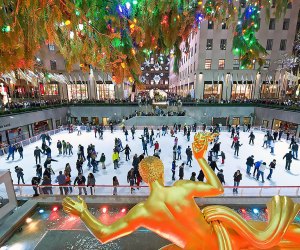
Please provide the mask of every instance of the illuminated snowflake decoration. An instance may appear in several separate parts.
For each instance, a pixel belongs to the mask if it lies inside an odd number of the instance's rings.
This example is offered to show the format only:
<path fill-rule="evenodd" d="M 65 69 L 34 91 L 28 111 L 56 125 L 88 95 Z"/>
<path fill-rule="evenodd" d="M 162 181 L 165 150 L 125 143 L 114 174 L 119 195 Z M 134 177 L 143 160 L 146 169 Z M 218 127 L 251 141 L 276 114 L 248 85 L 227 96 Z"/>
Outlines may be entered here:
<path fill-rule="evenodd" d="M 146 67 L 150 67 L 150 60 L 145 60 L 144 64 Z"/>
<path fill-rule="evenodd" d="M 146 80 L 145 76 L 142 76 L 141 78 L 141 82 L 145 83 L 146 81 Z"/>
<path fill-rule="evenodd" d="M 157 62 L 154 66 L 155 71 L 163 70 L 162 69 L 162 68 L 160 64 L 158 63 Z"/>
<path fill-rule="evenodd" d="M 158 75 L 154 75 L 156 76 L 152 79 L 154 80 L 156 84 L 161 80 L 161 77 Z"/>

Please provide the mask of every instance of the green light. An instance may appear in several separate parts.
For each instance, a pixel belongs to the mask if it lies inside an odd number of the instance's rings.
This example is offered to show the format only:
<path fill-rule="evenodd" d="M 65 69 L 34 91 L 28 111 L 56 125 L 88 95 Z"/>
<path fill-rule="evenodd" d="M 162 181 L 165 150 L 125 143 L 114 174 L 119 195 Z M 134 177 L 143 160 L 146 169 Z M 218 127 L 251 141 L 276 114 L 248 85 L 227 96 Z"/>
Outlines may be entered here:
<path fill-rule="evenodd" d="M 78 10 L 75 11 L 76 16 L 79 16 L 80 15 L 80 11 Z"/>
<path fill-rule="evenodd" d="M 134 0 L 133 3 L 135 5 L 138 3 L 137 0 Z"/>

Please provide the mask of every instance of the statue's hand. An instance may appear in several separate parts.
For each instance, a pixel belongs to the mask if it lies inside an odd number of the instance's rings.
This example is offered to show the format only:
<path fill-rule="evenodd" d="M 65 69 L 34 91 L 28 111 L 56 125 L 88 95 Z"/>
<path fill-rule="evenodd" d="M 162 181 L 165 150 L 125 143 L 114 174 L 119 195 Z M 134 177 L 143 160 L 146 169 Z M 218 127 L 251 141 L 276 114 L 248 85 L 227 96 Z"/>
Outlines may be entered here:
<path fill-rule="evenodd" d="M 87 206 L 84 200 L 79 196 L 78 197 L 79 202 L 75 201 L 72 199 L 68 197 L 66 197 L 63 201 L 63 208 L 66 213 L 72 214 L 77 216 L 81 216 L 82 212 L 86 209 L 87 209 Z"/>
<path fill-rule="evenodd" d="M 194 141 L 192 145 L 192 146 L 194 157 L 197 159 L 204 158 L 204 156 L 206 153 L 208 147 L 208 143 L 213 141 L 215 137 L 216 137 L 220 134 L 214 133 L 215 134 L 209 133 L 204 133 L 200 132 L 194 135 Z"/>

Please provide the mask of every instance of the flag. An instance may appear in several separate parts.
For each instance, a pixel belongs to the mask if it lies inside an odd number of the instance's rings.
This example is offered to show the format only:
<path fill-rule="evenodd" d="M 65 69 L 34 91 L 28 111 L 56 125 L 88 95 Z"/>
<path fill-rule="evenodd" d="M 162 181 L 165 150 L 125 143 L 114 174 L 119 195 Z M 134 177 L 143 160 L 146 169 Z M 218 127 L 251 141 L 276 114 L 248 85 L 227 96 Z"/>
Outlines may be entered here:
<path fill-rule="evenodd" d="M 83 82 L 81 77 L 82 76 L 78 75 L 80 77 L 78 77 L 80 82 L 82 83 Z"/>
<path fill-rule="evenodd" d="M 214 72 L 212 75 L 212 87 L 214 87 Z"/>
<path fill-rule="evenodd" d="M 246 74 L 245 84 L 249 83 L 248 82 L 248 74 Z"/>
<path fill-rule="evenodd" d="M 219 85 L 220 78 L 219 74 L 218 72 L 218 76 L 217 81 Z"/>
<path fill-rule="evenodd" d="M 230 74 L 231 84 L 231 85 L 235 84 L 233 82 L 233 75 Z"/>
<path fill-rule="evenodd" d="M 221 80 L 223 83 L 224 85 L 225 83 L 224 74 L 222 74 Z"/>
<path fill-rule="evenodd" d="M 253 85 L 254 79 L 252 73 L 251 76 L 251 82 Z"/>
<path fill-rule="evenodd" d="M 243 74 L 241 78 L 242 84 L 244 84 L 244 78 Z"/>

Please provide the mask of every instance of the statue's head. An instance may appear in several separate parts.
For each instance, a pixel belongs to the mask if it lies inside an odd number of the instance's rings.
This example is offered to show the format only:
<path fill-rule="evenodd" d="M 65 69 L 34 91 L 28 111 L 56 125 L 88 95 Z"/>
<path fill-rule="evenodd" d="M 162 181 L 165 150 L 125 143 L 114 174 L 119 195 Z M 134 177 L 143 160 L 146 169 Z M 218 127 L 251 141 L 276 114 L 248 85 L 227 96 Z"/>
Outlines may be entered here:
<path fill-rule="evenodd" d="M 163 181 L 164 169 L 164 167 L 162 162 L 159 158 L 152 156 L 151 156 L 144 158 L 139 164 L 139 172 L 143 180 L 144 181 L 149 184 L 150 184 L 155 181 Z"/>

